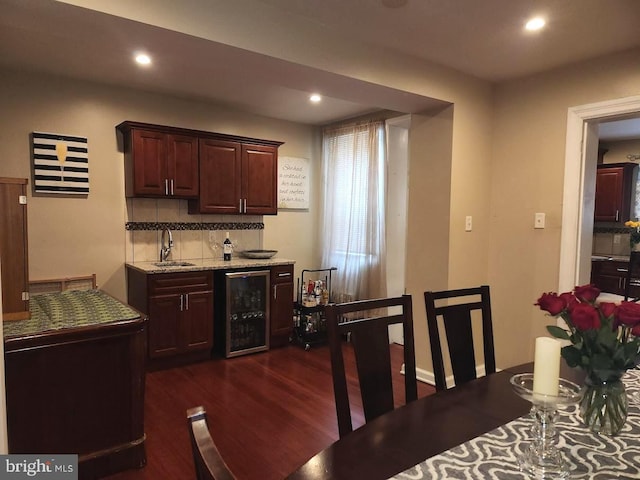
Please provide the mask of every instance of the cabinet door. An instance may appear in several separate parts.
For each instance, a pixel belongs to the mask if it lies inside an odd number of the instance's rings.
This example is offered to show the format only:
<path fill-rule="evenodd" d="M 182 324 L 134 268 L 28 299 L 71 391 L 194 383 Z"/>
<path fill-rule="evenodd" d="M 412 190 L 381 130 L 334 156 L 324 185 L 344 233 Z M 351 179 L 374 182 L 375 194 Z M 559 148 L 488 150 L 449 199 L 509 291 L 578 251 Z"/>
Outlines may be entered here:
<path fill-rule="evenodd" d="M 167 163 L 166 138 L 165 134 L 149 131 L 134 129 L 132 132 L 132 147 L 134 194 L 142 196 L 165 196 L 168 191 L 168 178 Z"/>
<path fill-rule="evenodd" d="M 181 340 L 183 352 L 190 351 L 207 349 L 211 349 L 213 344 L 213 292 L 201 292 L 189 293 L 184 295 L 184 307 L 181 320 Z"/>
<path fill-rule="evenodd" d="M 277 214 L 277 148 L 269 146 L 243 145 L 242 150 L 242 188 L 241 195 L 245 204 L 243 213 L 256 215 L 271 214 Z"/>
<path fill-rule="evenodd" d="M 199 189 L 198 174 L 198 139 L 194 137 L 178 135 L 167 135 L 167 139 L 168 161 L 167 166 L 170 185 L 169 195 L 182 198 L 197 197 Z"/>
<path fill-rule="evenodd" d="M 618 275 L 613 275 L 602 274 L 593 276 L 592 283 L 596 285 L 601 291 L 620 295 L 624 295 L 624 286 L 625 278 Z"/>
<path fill-rule="evenodd" d="M 239 143 L 214 140 L 201 140 L 199 145 L 200 155 L 200 191 L 197 210 L 201 213 L 211 213 L 236 214 L 240 213 L 240 205 L 241 149 Z M 190 213 L 194 213 L 190 208 Z"/>
<path fill-rule="evenodd" d="M 180 352 L 180 334 L 181 306 L 182 296 L 178 294 L 156 296 L 149 298 L 149 313 L 148 346 L 150 358 L 154 358 L 174 355 Z"/>
<path fill-rule="evenodd" d="M 19 203 L 19 196 L 26 196 L 26 179 L 18 179 L 0 178 L 0 204 L 2 208 L 0 212 L 0 257 L 2 265 L 2 292 L 0 305 L 2 309 L 5 320 L 17 320 L 29 318 L 29 302 L 23 298 L 23 292 L 28 292 L 27 232 L 27 205 Z"/>
<path fill-rule="evenodd" d="M 622 192 L 623 188 L 623 172 L 622 168 L 606 168 L 597 171 L 596 188 L 595 221 L 606 221 L 615 222 L 620 221 Z"/>
<path fill-rule="evenodd" d="M 292 332 L 293 322 L 293 296 L 294 292 L 293 273 L 293 266 L 289 265 L 284 265 L 271 268 L 271 292 L 272 290 L 271 302 L 270 347 L 276 347 L 286 345 L 288 342 Z"/>

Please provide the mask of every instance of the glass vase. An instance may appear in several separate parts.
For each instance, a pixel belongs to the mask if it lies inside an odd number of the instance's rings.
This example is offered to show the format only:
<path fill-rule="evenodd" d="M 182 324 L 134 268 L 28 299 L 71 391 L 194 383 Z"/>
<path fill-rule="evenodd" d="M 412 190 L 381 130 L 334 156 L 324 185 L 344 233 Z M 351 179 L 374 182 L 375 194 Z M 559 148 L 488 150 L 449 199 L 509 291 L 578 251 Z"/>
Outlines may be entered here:
<path fill-rule="evenodd" d="M 628 406 L 628 402 L 625 388 L 623 383 L 619 377 L 605 381 L 588 376 L 585 380 L 583 397 L 580 403 L 580 414 L 585 424 L 594 432 L 612 436 L 616 435 L 623 427 L 626 421 Z"/>
<path fill-rule="evenodd" d="M 569 467 L 557 445 L 557 431 L 555 425 L 559 407 L 575 404 L 581 399 L 582 390 L 578 385 L 563 379 L 559 379 L 559 387 L 557 395 L 540 394 L 533 391 L 533 374 L 526 373 L 514 375 L 511 379 L 511 383 L 516 393 L 532 404 L 531 415 L 533 422 L 531 430 L 531 440 L 525 444 L 517 458 L 519 469 L 527 473 L 536 480 L 560 480 L 568 478 L 571 474 Z"/>

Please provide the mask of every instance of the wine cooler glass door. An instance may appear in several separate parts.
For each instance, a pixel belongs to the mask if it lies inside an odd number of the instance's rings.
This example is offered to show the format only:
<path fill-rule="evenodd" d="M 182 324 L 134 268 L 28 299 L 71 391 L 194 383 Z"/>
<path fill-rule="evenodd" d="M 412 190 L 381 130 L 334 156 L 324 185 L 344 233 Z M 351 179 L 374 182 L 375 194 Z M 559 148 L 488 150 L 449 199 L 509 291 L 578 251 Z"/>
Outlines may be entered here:
<path fill-rule="evenodd" d="M 270 271 L 231 272 L 226 274 L 226 358 L 267 350 L 269 346 L 269 283 Z"/>

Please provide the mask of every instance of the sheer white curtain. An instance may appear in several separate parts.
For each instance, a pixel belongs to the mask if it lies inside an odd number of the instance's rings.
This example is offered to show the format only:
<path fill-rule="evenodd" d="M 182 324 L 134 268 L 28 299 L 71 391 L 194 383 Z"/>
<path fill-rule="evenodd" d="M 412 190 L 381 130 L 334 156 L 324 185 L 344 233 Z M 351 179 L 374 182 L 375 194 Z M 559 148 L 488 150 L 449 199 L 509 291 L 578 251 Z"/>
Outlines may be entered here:
<path fill-rule="evenodd" d="M 325 129 L 323 133 L 323 211 L 321 228 L 322 236 L 322 264 L 326 267 L 337 267 L 332 286 L 333 300 L 338 302 L 382 297 L 386 296 L 385 193 L 385 130 L 383 120 Z"/>

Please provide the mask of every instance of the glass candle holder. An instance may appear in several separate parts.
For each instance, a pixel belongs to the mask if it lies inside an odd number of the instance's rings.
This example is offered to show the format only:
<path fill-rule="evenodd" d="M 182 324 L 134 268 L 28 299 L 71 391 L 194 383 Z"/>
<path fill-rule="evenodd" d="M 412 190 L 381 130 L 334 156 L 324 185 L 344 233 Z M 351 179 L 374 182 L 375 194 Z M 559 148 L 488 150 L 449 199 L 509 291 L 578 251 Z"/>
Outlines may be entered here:
<path fill-rule="evenodd" d="M 580 400 L 582 393 L 581 387 L 574 383 L 563 379 L 559 380 L 559 390 L 557 395 L 547 395 L 535 393 L 533 389 L 533 373 L 517 374 L 511 378 L 511 383 L 515 392 L 524 399 L 532 403 L 531 414 L 534 421 L 532 428 L 532 441 L 525 446 L 518 460 L 520 470 L 526 472 L 537 480 L 556 479 L 564 479 L 568 477 L 570 471 L 557 446 L 557 433 L 555 425 L 558 414 L 558 407 L 576 404 Z"/>

